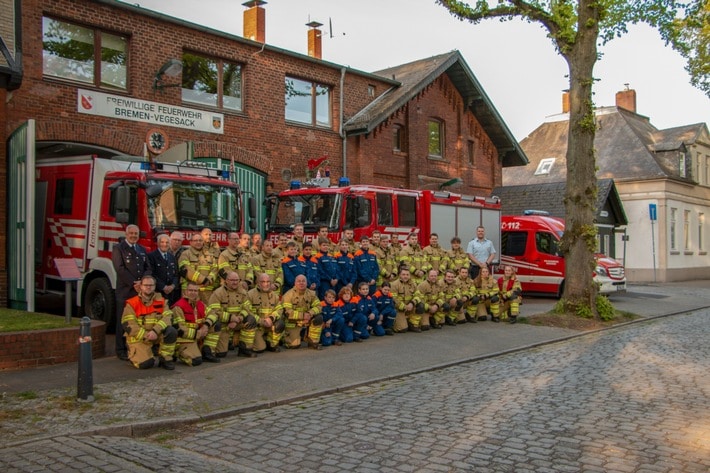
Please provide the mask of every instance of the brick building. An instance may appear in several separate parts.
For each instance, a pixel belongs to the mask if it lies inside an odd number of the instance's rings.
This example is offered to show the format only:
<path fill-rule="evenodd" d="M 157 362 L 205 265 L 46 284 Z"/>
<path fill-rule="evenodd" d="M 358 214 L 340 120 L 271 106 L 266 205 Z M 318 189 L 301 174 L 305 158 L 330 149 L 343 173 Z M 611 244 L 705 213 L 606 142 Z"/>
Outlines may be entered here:
<path fill-rule="evenodd" d="M 419 188 L 436 186 L 455 177 L 463 180 L 459 192 L 487 195 L 502 182 L 502 167 L 526 164 L 527 159 L 459 52 L 455 51 L 371 74 L 321 59 L 319 24 L 310 23 L 303 40 L 309 42 L 309 56 L 266 45 L 266 11 L 261 0 L 245 2 L 244 37 L 228 34 L 113 0 L 25 0 L 0 0 L 14 18 L 1 17 L 3 39 L 10 38 L 13 19 L 18 25 L 18 67 L 0 69 L 4 88 L 0 89 L 0 126 L 6 146 L 0 152 L 2 179 L 0 194 L 5 194 L 13 182 L 4 173 L 14 162 L 12 139 L 30 120 L 33 124 L 36 156 L 119 155 L 234 159 L 245 179 L 244 188 L 262 198 L 266 182 L 273 182 L 276 191 L 286 188 L 291 179 L 306 178 L 307 161 L 324 157 L 333 177 L 346 173 L 352 182 Z M 8 299 L 5 231 L 0 254 L 0 304 Z M 3 208 L 1 228 L 14 231 Z M 17 70 L 22 72 L 20 85 Z"/>

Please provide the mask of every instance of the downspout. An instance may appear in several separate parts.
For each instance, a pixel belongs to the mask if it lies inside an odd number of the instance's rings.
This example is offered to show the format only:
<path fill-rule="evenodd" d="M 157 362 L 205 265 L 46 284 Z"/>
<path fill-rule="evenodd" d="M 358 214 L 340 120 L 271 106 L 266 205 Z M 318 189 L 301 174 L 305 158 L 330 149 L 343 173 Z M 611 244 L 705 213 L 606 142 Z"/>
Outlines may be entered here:
<path fill-rule="evenodd" d="M 343 130 L 344 130 L 343 124 L 344 116 L 343 103 L 344 105 L 344 80 L 346 71 L 346 67 L 342 67 L 341 70 L 340 86 L 339 109 L 339 134 L 342 140 L 342 176 L 347 178 L 347 138 Z"/>

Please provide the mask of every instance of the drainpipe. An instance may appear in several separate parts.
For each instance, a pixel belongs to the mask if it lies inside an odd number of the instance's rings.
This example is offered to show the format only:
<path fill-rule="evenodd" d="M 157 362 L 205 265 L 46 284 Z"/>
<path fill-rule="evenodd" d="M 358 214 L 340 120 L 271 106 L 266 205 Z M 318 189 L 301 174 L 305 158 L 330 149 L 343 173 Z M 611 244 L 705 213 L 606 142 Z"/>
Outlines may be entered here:
<path fill-rule="evenodd" d="M 343 111 L 344 97 L 344 80 L 346 71 L 346 67 L 342 67 L 341 70 L 339 102 L 340 103 L 339 120 L 339 134 L 342 140 L 342 177 L 347 177 L 347 147 L 346 136 L 343 130 L 344 110 Z"/>

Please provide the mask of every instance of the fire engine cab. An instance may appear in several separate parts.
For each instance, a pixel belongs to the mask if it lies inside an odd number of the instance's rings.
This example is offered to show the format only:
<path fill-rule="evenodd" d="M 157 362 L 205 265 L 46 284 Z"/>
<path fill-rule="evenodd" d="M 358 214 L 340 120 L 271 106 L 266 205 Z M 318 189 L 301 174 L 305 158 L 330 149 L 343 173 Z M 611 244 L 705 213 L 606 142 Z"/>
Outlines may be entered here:
<path fill-rule="evenodd" d="M 299 183 L 292 183 L 292 188 L 280 193 L 271 200 L 271 208 L 266 212 L 270 216 L 269 237 L 275 241 L 280 233 L 290 234 L 295 224 L 300 223 L 304 225 L 304 237 L 306 241 L 314 239 L 320 226 L 327 226 L 330 240 L 338 242 L 346 228 L 353 229 L 356 242 L 364 235 L 370 236 L 374 230 L 391 236 L 392 240 L 404 243 L 408 234 L 413 231 L 419 235 L 419 241 L 422 246 L 428 245 L 430 233 L 437 233 L 442 246 L 447 248 L 451 237 L 459 236 L 465 244 L 474 236 L 476 226 L 482 225 L 486 227 L 486 236 L 499 246 L 501 205 L 498 197 L 482 197 L 457 194 L 446 191 L 412 190 L 365 185 L 350 185 L 346 178 L 340 178 L 340 186 L 320 187 L 301 187 Z"/>
<path fill-rule="evenodd" d="M 54 258 L 69 258 L 74 260 L 82 276 L 76 287 L 77 303 L 88 317 L 106 321 L 109 328 L 115 313 L 114 290 L 117 278 L 111 259 L 113 245 L 125 235 L 125 225 L 136 224 L 141 229 L 139 243 L 151 251 L 156 248 L 155 238 L 160 234 L 179 230 L 185 233 L 186 240 L 204 227 L 212 228 L 214 237 L 224 245 L 227 240 L 227 233 L 240 230 L 243 222 L 241 201 L 242 193 L 237 183 L 230 181 L 228 172 L 210 168 L 196 161 L 177 163 L 147 162 L 141 158 L 117 157 L 112 159 L 84 156 L 71 158 L 41 158 L 36 162 L 36 203 L 35 284 L 38 292 L 64 293 L 64 283 L 60 280 Z M 250 215 L 255 215 L 255 199 L 249 199 Z"/>

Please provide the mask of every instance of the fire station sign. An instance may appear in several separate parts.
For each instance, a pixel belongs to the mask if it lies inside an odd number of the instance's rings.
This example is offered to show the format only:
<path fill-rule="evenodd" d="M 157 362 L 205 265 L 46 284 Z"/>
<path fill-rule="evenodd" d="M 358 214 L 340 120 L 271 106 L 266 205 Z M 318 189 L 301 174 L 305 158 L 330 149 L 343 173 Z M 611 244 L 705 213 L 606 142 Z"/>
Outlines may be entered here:
<path fill-rule="evenodd" d="M 107 94 L 101 92 L 78 89 L 77 106 L 77 112 L 86 114 L 148 123 L 158 125 L 169 126 L 197 131 L 223 134 L 224 114 L 141 100 L 129 97 Z"/>

